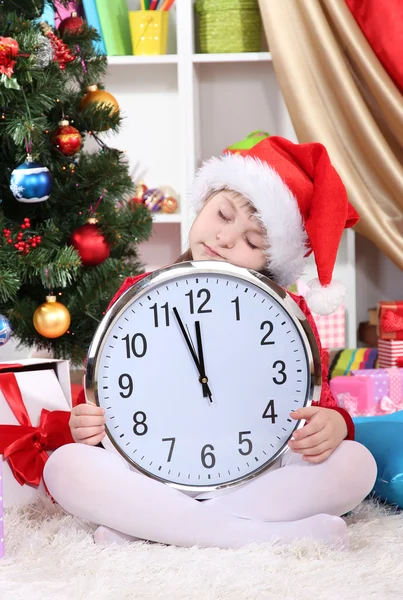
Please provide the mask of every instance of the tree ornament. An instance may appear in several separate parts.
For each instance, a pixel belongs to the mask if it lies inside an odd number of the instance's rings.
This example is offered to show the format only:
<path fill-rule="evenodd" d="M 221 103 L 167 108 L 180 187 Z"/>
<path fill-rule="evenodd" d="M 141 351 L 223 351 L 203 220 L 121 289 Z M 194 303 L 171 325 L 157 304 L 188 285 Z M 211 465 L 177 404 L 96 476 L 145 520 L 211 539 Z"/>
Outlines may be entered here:
<path fill-rule="evenodd" d="M 9 78 L 13 75 L 14 69 L 16 62 L 13 58 L 19 53 L 19 46 L 18 42 L 14 39 L 10 37 L 0 37 L 0 74 L 5 75 Z"/>
<path fill-rule="evenodd" d="M 84 266 L 95 266 L 105 261 L 110 256 L 110 244 L 104 236 L 100 229 L 96 218 L 89 218 L 87 223 L 77 228 L 72 234 L 70 240 L 71 245 L 78 251 Z"/>
<path fill-rule="evenodd" d="M 82 138 L 79 131 L 74 127 L 70 125 L 68 120 L 61 120 L 58 127 L 54 133 L 52 140 L 56 148 L 65 156 L 71 156 L 77 153 L 81 149 L 82 143 Z"/>
<path fill-rule="evenodd" d="M 54 55 L 53 56 L 54 60 L 59 63 L 60 69 L 64 70 L 67 64 L 75 60 L 75 57 L 72 53 L 69 48 L 52 30 L 49 24 L 45 22 L 41 22 L 41 27 L 42 31 L 46 37 L 50 40 L 53 50 Z"/>
<path fill-rule="evenodd" d="M 85 24 L 83 18 L 79 17 L 76 11 L 71 12 L 71 16 L 63 20 L 60 24 L 58 28 L 60 35 L 63 36 L 66 34 L 73 36 L 82 33 Z"/>
<path fill-rule="evenodd" d="M 50 295 L 46 297 L 46 302 L 39 306 L 36 310 L 33 317 L 33 323 L 37 332 L 44 337 L 53 339 L 62 336 L 69 328 L 71 321 L 71 317 L 67 308 L 61 303 L 57 301 L 56 296 Z"/>
<path fill-rule="evenodd" d="M 28 154 L 25 162 L 13 170 L 10 181 L 10 188 L 14 196 L 19 202 L 30 203 L 42 202 L 48 199 L 52 189 L 52 177 L 50 172 L 47 167 L 37 162 L 33 161 L 31 155 Z"/>
<path fill-rule="evenodd" d="M 24 237 L 26 232 L 25 230 L 31 227 L 30 219 L 26 217 L 23 222 L 20 226 L 20 230 L 14 238 L 13 238 L 11 230 L 7 228 L 3 229 L 3 234 L 8 244 L 13 244 L 15 249 L 19 252 L 25 255 L 29 253 L 31 249 L 36 247 L 40 244 L 42 240 L 41 236 L 37 235 Z"/>
<path fill-rule="evenodd" d="M 170 214 L 175 212 L 176 211 L 178 207 L 178 203 L 176 199 L 172 196 L 164 196 L 160 206 L 162 212 Z"/>
<path fill-rule="evenodd" d="M 87 89 L 87 93 L 81 101 L 80 104 L 80 109 L 82 110 L 95 103 L 104 104 L 111 108 L 111 111 L 113 115 L 119 112 L 119 106 L 117 101 L 113 95 L 108 92 L 104 90 L 100 90 L 97 85 L 90 85 Z"/>
<path fill-rule="evenodd" d="M 52 45 L 49 39 L 43 35 L 39 35 L 39 44 L 37 48 L 36 52 L 34 56 L 34 66 L 40 70 L 44 70 L 53 60 L 54 55 Z"/>
<path fill-rule="evenodd" d="M 13 332 L 12 327 L 10 322 L 5 316 L 0 314 L 0 346 L 4 345 L 8 342 L 11 337 Z"/>
<path fill-rule="evenodd" d="M 149 211 L 154 212 L 161 210 L 161 203 L 164 197 L 162 192 L 158 189 L 148 189 L 143 196 L 143 202 L 147 207 Z"/>

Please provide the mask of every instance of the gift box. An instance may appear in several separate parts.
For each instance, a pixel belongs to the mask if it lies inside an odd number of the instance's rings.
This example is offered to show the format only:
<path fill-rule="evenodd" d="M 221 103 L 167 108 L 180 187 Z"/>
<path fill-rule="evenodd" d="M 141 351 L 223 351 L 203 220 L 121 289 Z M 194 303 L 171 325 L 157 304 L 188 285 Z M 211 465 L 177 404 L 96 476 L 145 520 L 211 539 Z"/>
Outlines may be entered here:
<path fill-rule="evenodd" d="M 368 369 L 351 371 L 352 379 L 358 378 L 360 379 L 365 378 L 372 381 L 373 387 L 372 410 L 366 414 L 375 415 L 381 415 L 395 412 L 399 410 L 403 410 L 403 369 L 394 367 L 390 368 Z"/>
<path fill-rule="evenodd" d="M 0 365 L 0 458 L 3 462 L 3 501 L 4 507 L 34 502 L 39 494 L 47 494 L 42 478 L 43 469 L 50 452 L 63 444 L 73 442 L 68 424 L 71 410 L 71 399 L 69 365 L 67 361 L 46 359 L 27 359 L 17 363 L 3 361 Z"/>
<path fill-rule="evenodd" d="M 316 325 L 321 343 L 322 347 L 327 349 L 336 348 L 344 348 L 345 344 L 345 308 L 343 304 L 330 315 L 321 315 L 311 312 Z M 296 284 L 299 296 L 305 296 L 309 290 L 308 285 L 302 280 L 298 280 Z"/>
<path fill-rule="evenodd" d="M 378 348 L 355 348 L 341 350 L 332 353 L 332 359 L 329 368 L 328 376 L 329 380 L 337 376 L 346 376 L 350 374 L 352 370 L 370 369 L 377 368 L 378 364 Z"/>
<path fill-rule="evenodd" d="M 398 340 L 403 341 L 403 301 L 390 301 L 386 302 L 378 302 L 378 335 L 380 339 L 387 340 Z"/>
<path fill-rule="evenodd" d="M 346 410 L 352 417 L 373 415 L 374 382 L 372 378 L 357 376 L 336 376 L 330 382 L 330 388 L 335 399 L 338 405 Z"/>
<path fill-rule="evenodd" d="M 383 368 L 398 367 L 403 368 L 403 341 L 393 340 L 386 340 L 378 339 L 379 367 Z"/>

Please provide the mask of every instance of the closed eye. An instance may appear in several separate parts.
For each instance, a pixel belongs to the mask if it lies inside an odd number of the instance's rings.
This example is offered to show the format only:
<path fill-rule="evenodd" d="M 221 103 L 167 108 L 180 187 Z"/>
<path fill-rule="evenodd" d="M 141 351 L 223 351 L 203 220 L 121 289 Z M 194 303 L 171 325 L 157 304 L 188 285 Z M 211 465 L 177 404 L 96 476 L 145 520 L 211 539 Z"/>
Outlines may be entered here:
<path fill-rule="evenodd" d="M 246 237 L 245 236 L 245 240 L 248 246 L 252 249 L 257 249 L 258 247 L 250 242 L 248 238 Z"/>
<path fill-rule="evenodd" d="M 218 212 L 219 217 L 226 222 L 228 222 L 231 220 L 225 216 L 220 209 Z"/>

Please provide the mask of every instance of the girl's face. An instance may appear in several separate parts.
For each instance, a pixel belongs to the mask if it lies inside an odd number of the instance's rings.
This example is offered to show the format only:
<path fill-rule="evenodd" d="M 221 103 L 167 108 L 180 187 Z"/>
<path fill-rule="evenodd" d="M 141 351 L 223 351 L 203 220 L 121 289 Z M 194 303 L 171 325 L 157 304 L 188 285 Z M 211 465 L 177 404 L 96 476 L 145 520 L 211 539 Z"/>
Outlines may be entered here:
<path fill-rule="evenodd" d="M 267 251 L 265 231 L 257 218 L 251 210 L 249 201 L 239 194 L 226 190 L 222 190 L 208 199 L 194 222 L 189 235 L 190 247 L 194 260 L 224 260 L 241 267 L 249 268 L 259 271 L 263 270 L 267 262 Z"/>

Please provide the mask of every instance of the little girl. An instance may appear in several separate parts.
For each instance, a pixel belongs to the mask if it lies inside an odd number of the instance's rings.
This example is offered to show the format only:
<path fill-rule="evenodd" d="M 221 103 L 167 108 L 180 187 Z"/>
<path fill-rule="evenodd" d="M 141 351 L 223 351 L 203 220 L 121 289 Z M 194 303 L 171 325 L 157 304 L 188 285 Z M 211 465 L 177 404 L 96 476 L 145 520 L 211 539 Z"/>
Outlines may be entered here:
<path fill-rule="evenodd" d="M 233 548 L 252 542 L 274 542 L 286 545 L 296 539 L 307 538 L 324 542 L 333 547 L 347 548 L 347 530 L 342 515 L 356 507 L 372 489 L 376 475 L 375 461 L 367 449 L 354 441 L 354 426 L 349 414 L 337 406 L 327 383 L 327 367 L 322 360 L 322 390 L 319 404 L 290 413 L 292 418 L 306 420 L 306 426 L 296 431 L 283 458 L 258 477 L 238 487 L 201 494 L 195 498 L 135 471 L 106 443 L 104 410 L 91 404 L 80 404 L 71 411 L 70 427 L 75 444 L 65 445 L 54 452 L 46 463 L 44 477 L 50 493 L 66 511 L 99 525 L 95 535 L 95 541 L 118 541 L 135 538 L 182 546 L 198 545 Z M 189 235 L 190 249 L 178 260 L 219 260 L 263 272 L 280 285 L 288 286 L 302 275 L 306 256 L 313 251 L 320 279 L 312 282 L 308 302 L 315 312 L 324 314 L 335 309 L 343 300 L 343 285 L 330 281 L 342 231 L 356 224 L 359 217 L 348 201 L 346 191 L 323 146 L 317 143 L 298 145 L 279 137 L 270 137 L 243 154 L 228 154 L 205 162 L 197 174 L 193 192 L 193 203 L 197 215 Z M 305 299 L 290 294 L 306 315 L 320 345 L 315 325 Z M 127 279 L 111 303 L 126 289 L 139 280 L 142 276 Z M 103 440 L 108 449 L 97 447 Z"/>

